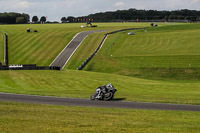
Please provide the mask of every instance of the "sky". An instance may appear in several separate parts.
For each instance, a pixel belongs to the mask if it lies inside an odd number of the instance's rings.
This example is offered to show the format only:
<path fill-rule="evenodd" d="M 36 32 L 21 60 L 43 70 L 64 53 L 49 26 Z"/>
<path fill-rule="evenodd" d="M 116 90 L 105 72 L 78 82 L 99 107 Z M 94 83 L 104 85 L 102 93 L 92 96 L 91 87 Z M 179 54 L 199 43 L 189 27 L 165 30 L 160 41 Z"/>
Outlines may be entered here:
<path fill-rule="evenodd" d="M 47 16 L 47 20 L 50 21 L 60 21 L 62 17 L 74 16 L 75 17 L 81 16 L 85 16 L 99 12 L 113 11 L 120 10 L 128 9 L 133 8 L 150 10 L 148 9 L 157 10 L 172 10 L 183 9 L 200 10 L 200 0 L 0 0 L 0 13 L 5 12 L 14 12 L 25 13 L 29 14 L 31 18 L 36 15 L 40 18 L 42 16 Z"/>

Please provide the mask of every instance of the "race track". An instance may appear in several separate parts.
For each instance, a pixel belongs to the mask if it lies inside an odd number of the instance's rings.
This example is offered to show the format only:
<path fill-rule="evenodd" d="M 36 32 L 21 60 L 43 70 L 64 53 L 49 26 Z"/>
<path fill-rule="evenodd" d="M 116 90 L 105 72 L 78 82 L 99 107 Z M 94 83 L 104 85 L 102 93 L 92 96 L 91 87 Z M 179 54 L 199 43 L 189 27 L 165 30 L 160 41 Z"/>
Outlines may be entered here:
<path fill-rule="evenodd" d="M 0 101 L 15 102 L 22 102 L 26 103 L 43 104 L 56 105 L 71 106 L 75 106 L 94 107 L 115 108 L 135 109 L 156 110 L 162 110 L 191 111 L 200 111 L 200 105 L 187 105 L 171 104 L 151 103 L 147 103 L 131 102 L 119 101 L 123 99 L 115 99 L 111 101 L 94 101 L 87 99 L 64 98 L 55 97 L 43 96 L 24 95 L 18 94 L 14 94 L 0 93 Z M 104 32 L 102 31 L 85 31 L 77 34 L 72 40 L 63 50 L 56 58 L 51 64 L 50 66 L 58 66 L 62 68 L 64 68 L 64 67 L 70 58 L 79 46 L 81 43 L 89 34 L 99 32 Z"/>
<path fill-rule="evenodd" d="M 92 33 L 102 32 L 104 32 L 100 30 L 98 31 L 87 31 L 81 32 L 75 35 L 74 37 L 68 44 L 55 59 L 50 65 L 51 66 L 56 66 L 61 68 L 62 69 L 64 68 L 66 64 L 69 60 L 73 54 L 82 42 L 88 35 Z"/>
<path fill-rule="evenodd" d="M 71 106 L 75 106 L 94 107 L 113 108 L 135 109 L 155 110 L 167 110 L 186 111 L 200 111 L 200 105 L 185 105 L 171 104 L 151 103 L 145 103 L 133 102 L 117 101 L 121 99 L 115 99 L 112 101 L 93 101 L 88 99 L 84 99 L 66 98 L 53 97 L 45 96 L 36 96 L 26 95 L 14 94 L 0 93 L 0 101 L 15 102 L 22 102 L 26 103 L 43 104 L 56 105 Z"/>

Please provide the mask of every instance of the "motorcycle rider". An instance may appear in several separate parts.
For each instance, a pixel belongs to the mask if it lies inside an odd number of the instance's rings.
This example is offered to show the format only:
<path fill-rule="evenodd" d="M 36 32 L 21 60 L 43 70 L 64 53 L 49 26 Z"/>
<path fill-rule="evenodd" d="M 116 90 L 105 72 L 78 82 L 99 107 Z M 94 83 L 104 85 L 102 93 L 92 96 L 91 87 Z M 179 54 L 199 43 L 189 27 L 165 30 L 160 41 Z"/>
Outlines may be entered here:
<path fill-rule="evenodd" d="M 98 96 L 96 96 L 100 99 L 103 99 L 103 95 L 108 92 L 108 88 L 112 86 L 112 84 L 110 83 L 107 85 L 100 86 L 97 88 L 98 94 Z"/>
<path fill-rule="evenodd" d="M 103 100 L 107 101 L 113 99 L 115 91 L 116 92 L 117 91 L 111 83 L 108 83 L 110 84 L 99 86 L 100 87 L 96 88 L 96 92 L 91 96 L 91 100 Z"/>

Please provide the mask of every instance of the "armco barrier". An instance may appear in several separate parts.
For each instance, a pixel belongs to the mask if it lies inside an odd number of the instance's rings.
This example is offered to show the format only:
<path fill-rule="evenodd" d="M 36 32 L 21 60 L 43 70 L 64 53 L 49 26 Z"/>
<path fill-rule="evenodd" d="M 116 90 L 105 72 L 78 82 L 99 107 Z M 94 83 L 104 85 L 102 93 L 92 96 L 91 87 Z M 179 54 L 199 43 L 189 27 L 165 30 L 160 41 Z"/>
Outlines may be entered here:
<path fill-rule="evenodd" d="M 87 64 L 95 55 L 100 49 L 103 43 L 108 35 L 113 34 L 124 31 L 133 30 L 146 29 L 149 27 L 146 27 L 142 28 L 132 28 L 119 30 L 111 32 L 105 34 L 104 37 L 97 48 L 94 52 L 95 53 L 92 53 L 80 66 L 76 69 L 78 70 L 82 70 Z"/>
<path fill-rule="evenodd" d="M 0 65 L 0 70 L 9 70 L 9 67 L 4 65 Z"/>
<path fill-rule="evenodd" d="M 1 61 L 0 64 L 0 70 L 8 70 L 9 69 L 8 66 L 2 65 Z"/>
<path fill-rule="evenodd" d="M 7 67 L 9 64 L 8 51 L 8 37 L 6 33 L 4 35 L 4 62 Z"/>

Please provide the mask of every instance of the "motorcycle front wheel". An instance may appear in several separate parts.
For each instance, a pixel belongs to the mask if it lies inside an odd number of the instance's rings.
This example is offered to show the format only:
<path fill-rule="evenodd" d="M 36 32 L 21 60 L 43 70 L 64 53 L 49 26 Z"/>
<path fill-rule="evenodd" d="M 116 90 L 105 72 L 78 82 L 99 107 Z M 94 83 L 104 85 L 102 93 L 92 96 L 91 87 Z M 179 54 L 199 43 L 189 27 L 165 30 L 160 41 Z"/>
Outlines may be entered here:
<path fill-rule="evenodd" d="M 92 95 L 91 95 L 90 99 L 93 100 L 102 100 L 97 97 L 99 93 L 97 92 L 96 92 Z"/>
<path fill-rule="evenodd" d="M 95 94 L 91 95 L 90 99 L 92 100 L 96 100 L 95 99 L 97 95 L 97 93 L 93 93 Z"/>

